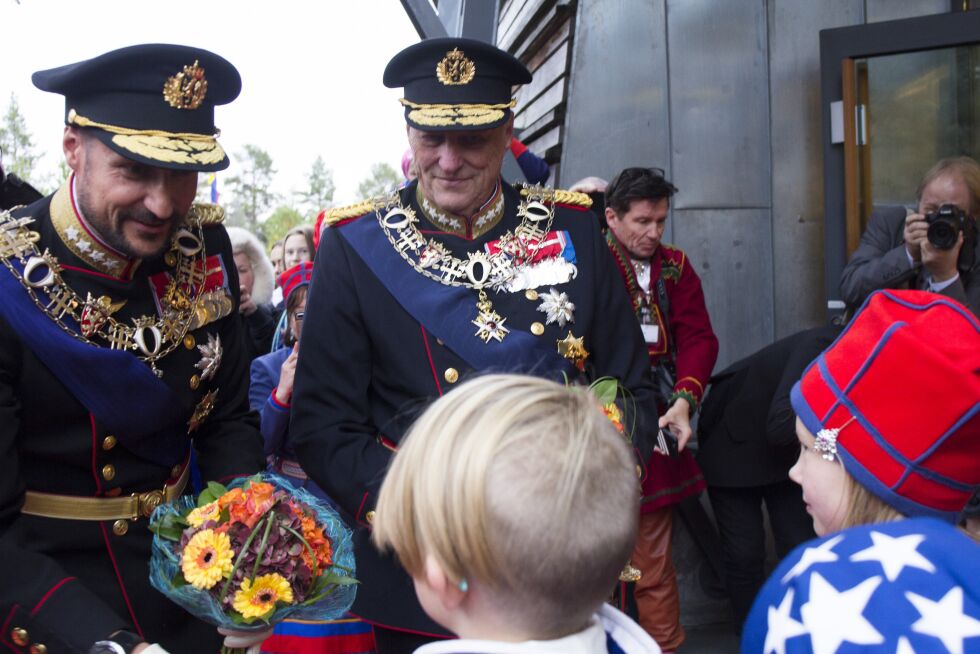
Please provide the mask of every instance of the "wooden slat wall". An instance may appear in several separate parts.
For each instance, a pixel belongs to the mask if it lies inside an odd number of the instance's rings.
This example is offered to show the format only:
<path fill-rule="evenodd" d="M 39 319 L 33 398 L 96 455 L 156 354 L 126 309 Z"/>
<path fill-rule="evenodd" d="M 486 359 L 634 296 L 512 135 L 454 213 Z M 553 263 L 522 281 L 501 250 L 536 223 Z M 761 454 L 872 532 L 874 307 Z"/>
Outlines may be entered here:
<path fill-rule="evenodd" d="M 520 59 L 535 76 L 531 83 L 518 89 L 515 96 L 517 101 L 515 123 L 515 130 L 528 148 L 546 160 L 552 167 L 552 183 L 558 179 L 558 165 L 561 159 L 562 138 L 572 46 L 572 21 L 575 14 L 575 0 L 502 0 L 498 18 L 497 45 Z"/>

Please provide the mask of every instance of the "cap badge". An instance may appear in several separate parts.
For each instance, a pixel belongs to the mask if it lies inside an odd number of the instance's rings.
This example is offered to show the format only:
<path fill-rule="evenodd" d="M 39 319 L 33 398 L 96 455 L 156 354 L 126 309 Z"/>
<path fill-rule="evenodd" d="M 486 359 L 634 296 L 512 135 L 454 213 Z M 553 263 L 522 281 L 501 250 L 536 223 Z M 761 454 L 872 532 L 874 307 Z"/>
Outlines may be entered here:
<path fill-rule="evenodd" d="M 465 85 L 472 81 L 475 75 L 476 69 L 474 62 L 466 57 L 457 47 L 448 52 L 442 60 L 436 65 L 436 74 L 439 81 L 444 85 L 450 86 L 461 85 Z"/>
<path fill-rule="evenodd" d="M 173 108 L 194 110 L 200 107 L 206 95 L 208 83 L 204 76 L 204 69 L 198 65 L 198 59 L 191 66 L 184 66 L 183 71 L 168 78 L 163 88 L 163 95 L 168 104 Z"/>

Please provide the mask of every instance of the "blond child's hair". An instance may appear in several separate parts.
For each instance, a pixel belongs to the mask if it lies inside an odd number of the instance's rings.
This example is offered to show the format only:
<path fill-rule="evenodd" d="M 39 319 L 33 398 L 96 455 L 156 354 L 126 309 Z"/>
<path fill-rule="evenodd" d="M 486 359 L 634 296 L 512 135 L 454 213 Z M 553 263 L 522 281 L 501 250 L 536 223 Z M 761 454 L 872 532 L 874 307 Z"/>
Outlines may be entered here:
<path fill-rule="evenodd" d="M 639 495 L 635 464 L 628 443 L 603 414 L 594 396 L 585 388 L 564 386 L 535 377 L 516 375 L 485 375 L 463 384 L 432 404 L 414 424 L 397 453 L 379 493 L 372 539 L 379 548 L 393 550 L 406 570 L 414 577 L 422 576 L 427 555 L 434 558 L 453 583 L 478 581 L 497 609 L 516 624 L 532 626 L 542 639 L 562 636 L 579 629 L 610 593 L 635 543 Z"/>

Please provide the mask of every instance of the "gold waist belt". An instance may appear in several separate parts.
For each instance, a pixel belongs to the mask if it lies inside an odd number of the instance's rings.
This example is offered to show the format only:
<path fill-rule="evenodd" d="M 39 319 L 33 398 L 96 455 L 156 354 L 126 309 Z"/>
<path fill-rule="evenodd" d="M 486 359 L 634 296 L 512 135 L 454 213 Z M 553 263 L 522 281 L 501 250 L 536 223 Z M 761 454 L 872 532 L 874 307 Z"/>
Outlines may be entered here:
<path fill-rule="evenodd" d="M 24 514 L 63 519 L 100 521 L 105 520 L 149 518 L 155 508 L 163 503 L 169 503 L 179 496 L 186 486 L 189 476 L 190 464 L 184 466 L 179 478 L 174 484 L 166 485 L 162 489 L 132 494 L 126 497 L 102 498 L 53 494 L 26 490 L 24 505 L 20 511 Z"/>

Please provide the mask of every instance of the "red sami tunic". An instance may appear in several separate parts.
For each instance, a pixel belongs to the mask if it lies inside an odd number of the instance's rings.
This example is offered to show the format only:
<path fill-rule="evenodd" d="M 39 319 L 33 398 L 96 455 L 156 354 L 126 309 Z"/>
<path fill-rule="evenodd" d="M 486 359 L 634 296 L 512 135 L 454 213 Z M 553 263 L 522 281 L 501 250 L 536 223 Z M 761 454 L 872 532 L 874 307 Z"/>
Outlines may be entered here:
<path fill-rule="evenodd" d="M 680 397 L 687 399 L 693 410 L 698 407 L 718 354 L 719 345 L 710 323 L 700 279 L 682 250 L 663 244 L 658 247 L 651 259 L 650 281 L 647 288 L 640 289 L 630 255 L 608 231 L 607 241 L 621 274 L 639 320 L 653 326 L 645 333 L 657 333 L 656 341 L 647 343 L 652 367 L 673 357 L 676 372 L 674 391 L 669 403 Z M 706 484 L 690 450 L 686 449 L 675 459 L 654 452 L 647 464 L 647 473 L 642 485 L 643 494 L 641 512 L 646 513 L 676 503 L 703 490 Z M 669 305 L 666 330 L 656 286 L 657 278 L 663 278 Z"/>

